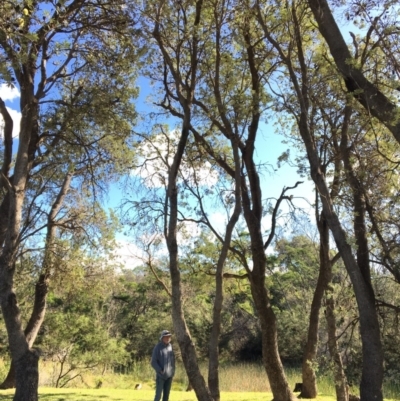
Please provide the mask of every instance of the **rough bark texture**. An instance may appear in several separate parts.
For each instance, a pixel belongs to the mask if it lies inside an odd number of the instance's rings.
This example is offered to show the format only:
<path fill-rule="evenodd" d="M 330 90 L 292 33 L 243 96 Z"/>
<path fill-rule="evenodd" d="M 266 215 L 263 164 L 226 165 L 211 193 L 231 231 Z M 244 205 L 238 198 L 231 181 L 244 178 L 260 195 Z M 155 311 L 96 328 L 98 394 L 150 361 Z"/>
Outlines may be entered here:
<path fill-rule="evenodd" d="M 234 140 L 231 141 L 233 156 L 235 163 L 235 207 L 227 225 L 225 236 L 220 254 L 217 262 L 216 277 L 215 279 L 216 285 L 215 297 L 213 309 L 213 322 L 209 344 L 209 365 L 208 384 L 212 398 L 216 401 L 220 401 L 219 374 L 219 345 L 221 326 L 221 314 L 224 296 L 223 291 L 223 270 L 226 259 L 228 255 L 228 251 L 231 244 L 232 233 L 241 213 L 241 194 L 240 159 L 237 145 Z"/>
<path fill-rule="evenodd" d="M 311 306 L 307 339 L 302 365 L 302 388 L 300 398 L 316 398 L 318 394 L 317 383 L 314 366 L 316 362 L 316 357 L 318 345 L 319 316 L 323 298 L 328 282 L 327 262 L 329 265 L 329 260 L 326 260 L 327 255 L 329 259 L 329 230 L 323 212 L 317 222 L 320 236 L 320 244 L 319 255 L 320 259 L 319 270 L 319 274 Z"/>
<path fill-rule="evenodd" d="M 213 401 L 212 397 L 199 368 L 195 347 L 189 333 L 184 317 L 182 301 L 180 273 L 178 260 L 177 227 L 178 199 L 178 192 L 176 182 L 176 178 L 183 154 L 189 133 L 187 127 L 187 123 L 190 119 L 190 113 L 187 109 L 188 114 L 183 124 L 180 140 L 169 175 L 168 187 L 169 221 L 166 238 L 170 262 L 170 270 L 172 289 L 172 314 L 175 334 L 181 350 L 182 358 L 189 381 L 192 385 L 197 397 L 198 401 Z"/>
<path fill-rule="evenodd" d="M 291 401 L 296 398 L 291 391 L 285 375 L 278 348 L 276 317 L 272 308 L 265 284 L 266 260 L 261 224 L 262 216 L 262 197 L 259 178 L 253 156 L 255 139 L 258 126 L 258 121 L 256 114 L 249 128 L 249 135 L 245 147 L 242 151 L 242 157 L 246 167 L 249 185 L 248 188 L 244 179 L 242 182 L 242 196 L 243 212 L 250 235 L 253 269 L 248 271 L 251 287 L 251 292 L 259 318 L 261 327 L 263 359 L 263 363 L 267 373 L 271 389 L 274 397 L 274 401 Z"/>
<path fill-rule="evenodd" d="M 38 385 L 39 379 L 38 364 L 39 358 L 37 354 L 34 350 L 29 349 L 18 359 L 15 362 L 16 389 L 13 401 L 38 401 Z"/>
<path fill-rule="evenodd" d="M 334 363 L 333 369 L 334 373 L 335 386 L 337 401 L 348 401 L 347 386 L 347 382 L 343 367 L 342 361 L 337 342 L 336 333 L 336 321 L 334 311 L 335 307 L 332 288 L 331 288 L 330 284 L 332 280 L 332 263 L 330 259 L 329 228 L 322 213 L 322 215 L 318 225 L 320 236 L 320 262 L 325 273 L 326 281 L 325 290 L 326 288 L 326 318 L 328 330 L 328 346 L 331 357 Z"/>
<path fill-rule="evenodd" d="M 304 116 L 300 121 L 300 132 L 303 138 L 307 151 L 311 169 L 311 175 L 321 195 L 321 199 L 323 204 L 323 210 L 339 251 L 340 252 L 348 273 L 352 282 L 355 293 L 360 317 L 360 329 L 363 351 L 363 363 L 362 378 L 360 386 L 361 398 L 365 401 L 382 401 L 383 360 L 382 347 L 380 339 L 380 333 L 379 324 L 375 307 L 375 300 L 373 294 L 370 290 L 370 286 L 365 282 L 361 271 L 353 255 L 352 249 L 347 240 L 346 233 L 342 227 L 331 202 L 329 193 L 325 178 L 321 171 L 318 156 L 316 152 Z"/>
<path fill-rule="evenodd" d="M 328 288 L 326 295 L 326 317 L 328 333 L 328 346 L 331 357 L 334 363 L 334 377 L 336 396 L 337 401 L 348 401 L 347 381 L 344 370 L 342 360 L 337 342 L 336 332 L 336 328 L 335 305 L 332 288 Z"/>

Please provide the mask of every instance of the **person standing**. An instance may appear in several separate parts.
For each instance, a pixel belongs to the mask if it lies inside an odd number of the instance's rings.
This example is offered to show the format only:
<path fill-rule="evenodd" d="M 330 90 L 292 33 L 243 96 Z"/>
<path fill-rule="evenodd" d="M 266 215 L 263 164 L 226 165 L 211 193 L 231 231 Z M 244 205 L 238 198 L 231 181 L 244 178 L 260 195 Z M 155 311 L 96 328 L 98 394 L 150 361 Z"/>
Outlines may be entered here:
<path fill-rule="evenodd" d="M 168 401 L 173 377 L 175 373 L 175 356 L 170 342 L 172 334 L 167 330 L 162 330 L 159 341 L 155 346 L 152 353 L 151 365 L 156 372 L 156 391 L 154 401 L 160 401 L 162 396 L 162 401 Z"/>

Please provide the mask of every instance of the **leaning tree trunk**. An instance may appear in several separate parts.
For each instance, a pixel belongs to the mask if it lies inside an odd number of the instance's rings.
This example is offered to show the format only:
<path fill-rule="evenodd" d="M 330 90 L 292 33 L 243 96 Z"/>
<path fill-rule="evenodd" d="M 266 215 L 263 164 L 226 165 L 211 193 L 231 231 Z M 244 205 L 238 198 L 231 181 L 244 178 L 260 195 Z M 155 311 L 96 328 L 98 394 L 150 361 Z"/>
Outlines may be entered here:
<path fill-rule="evenodd" d="M 323 298 L 328 282 L 328 272 L 327 270 L 329 262 L 329 229 L 322 212 L 317 223 L 320 237 L 319 260 L 320 258 L 319 269 L 319 274 L 311 306 L 307 339 L 302 365 L 302 388 L 300 398 L 316 398 L 318 393 L 317 386 L 317 382 L 315 372 L 316 357 L 318 345 L 319 316 Z"/>
<path fill-rule="evenodd" d="M 318 24 L 319 30 L 329 47 L 331 54 L 348 90 L 360 103 L 366 110 L 368 114 L 374 116 L 384 124 L 391 132 L 398 143 L 400 143 L 400 122 L 397 116 L 399 115 L 400 109 L 398 105 L 390 100 L 378 87 L 367 79 L 352 56 L 340 30 L 332 14 L 327 0 L 308 0 L 309 5 Z"/>
<path fill-rule="evenodd" d="M 37 334 L 43 322 L 46 308 L 46 299 L 48 290 L 48 286 L 47 279 L 45 275 L 41 275 L 38 281 L 35 286 L 35 297 L 34 304 L 31 316 L 24 332 L 26 338 L 31 348 L 37 336 Z M 0 389 L 7 389 L 16 387 L 15 365 L 12 359 L 11 361 L 10 367 L 6 377 L 0 385 Z"/>
<path fill-rule="evenodd" d="M 22 113 L 18 149 L 13 171 L 14 175 L 8 182 L 9 202 L 7 227 L 5 233 L 4 242 L 0 256 L 0 303 L 7 331 L 11 357 L 15 364 L 16 382 L 16 390 L 13 401 L 36 401 L 38 397 L 38 356 L 36 352 L 31 350 L 22 328 L 20 312 L 13 286 L 14 281 L 15 265 L 20 233 L 23 205 L 28 178 L 34 155 L 38 138 L 37 137 L 38 128 L 37 124 L 38 108 L 37 102 L 33 95 L 33 81 L 31 76 L 28 74 L 19 76 L 21 86 L 26 90 L 21 92 L 21 99 L 20 103 Z"/>
<path fill-rule="evenodd" d="M 36 339 L 37 335 L 44 320 L 46 309 L 46 302 L 48 290 L 48 283 L 50 275 L 50 271 L 54 266 L 54 240 L 56 236 L 57 227 L 55 223 L 56 217 L 63 204 L 71 183 L 74 172 L 68 172 L 65 177 L 62 185 L 48 215 L 47 224 L 47 232 L 46 236 L 45 253 L 43 260 L 42 272 L 35 286 L 35 295 L 33 309 L 29 320 L 24 332 L 29 347 L 32 347 Z M 15 373 L 15 364 L 12 358 L 8 374 L 4 381 L 0 386 L 0 389 L 14 388 L 16 386 Z"/>
<path fill-rule="evenodd" d="M 380 336 L 380 331 L 378 318 L 375 307 L 375 297 L 370 285 L 364 276 L 365 270 L 361 269 L 354 257 L 352 248 L 349 244 L 346 234 L 340 223 L 337 215 L 334 210 L 330 195 L 314 144 L 310 134 L 307 122 L 306 113 L 302 111 L 299 123 L 300 133 L 305 144 L 310 165 L 312 179 L 315 183 L 321 196 L 322 203 L 325 216 L 351 280 L 354 290 L 357 302 L 360 319 L 360 331 L 362 343 L 363 355 L 363 362 L 362 377 L 360 386 L 361 398 L 364 401 L 383 401 L 382 391 L 383 369 L 383 354 Z"/>
<path fill-rule="evenodd" d="M 169 218 L 168 227 L 165 228 L 166 232 L 166 238 L 170 263 L 169 262 L 172 290 L 172 314 L 175 333 L 181 352 L 183 361 L 189 381 L 193 388 L 199 401 L 213 401 L 212 397 L 199 368 L 195 347 L 186 324 L 183 311 L 181 285 L 180 273 L 178 259 L 177 228 L 178 206 L 178 190 L 176 180 L 189 133 L 188 126 L 190 119 L 190 110 L 186 110 L 188 117 L 184 120 L 180 139 L 177 152 L 174 157 L 174 160 L 169 173 L 167 193 L 167 201 L 168 208 L 165 212 Z"/>
<path fill-rule="evenodd" d="M 250 275 L 251 292 L 260 321 L 262 337 L 262 352 L 263 362 L 274 398 L 274 401 L 291 401 L 296 398 L 291 391 L 285 375 L 284 369 L 280 357 L 278 347 L 277 328 L 276 317 L 271 305 L 270 300 L 265 285 L 265 275 L 263 272 L 266 265 L 266 258 L 262 242 L 257 245 L 261 246 L 254 248 L 254 243 L 252 240 L 252 251 L 253 269 Z"/>
<path fill-rule="evenodd" d="M 356 242 L 356 254 L 357 262 L 361 275 L 361 279 L 365 288 L 366 294 L 369 299 L 371 311 L 377 316 L 375 305 L 376 302 L 374 290 L 371 282 L 370 259 L 368 239 L 368 230 L 366 222 L 366 201 L 362 181 L 357 176 L 353 167 L 352 160 L 353 156 L 350 149 L 348 133 L 348 129 L 342 129 L 341 151 L 346 174 L 347 182 L 351 189 L 353 197 L 353 217 L 354 235 Z M 380 341 L 380 331 L 379 324 L 376 317 L 374 322 L 371 321 L 371 327 L 368 329 L 360 323 L 361 336 L 365 336 L 372 337 L 371 334 L 378 336 L 374 340 L 379 347 L 368 349 L 363 342 L 363 372 L 360 387 L 360 394 L 363 401 L 369 397 L 372 401 L 372 395 L 367 391 L 368 386 L 375 385 L 375 397 L 382 397 L 383 365 L 383 353 Z M 365 358 L 374 358 L 376 366 L 366 366 Z M 346 106 L 346 111 L 349 115 L 352 110 L 350 106 Z M 360 312 L 360 321 L 361 319 L 361 310 Z"/>
<path fill-rule="evenodd" d="M 336 331 L 335 305 L 333 289 L 330 285 L 326 292 L 326 316 L 328 336 L 328 346 L 331 357 L 334 363 L 334 380 L 335 384 L 336 396 L 337 401 L 348 401 L 347 381 L 343 366 L 342 360 L 338 346 L 337 342 Z"/>
<path fill-rule="evenodd" d="M 267 261 L 265 251 L 265 247 L 262 235 L 261 221 L 263 216 L 262 209 L 262 195 L 260 185 L 259 178 L 253 156 L 255 132 L 257 124 L 253 124 L 249 130 L 250 134 L 246 146 L 242 151 L 242 157 L 246 166 L 248 178 L 249 188 L 247 187 L 245 178 L 242 179 L 242 204 L 245 220 L 250 233 L 251 249 L 251 253 L 253 264 L 253 269 L 248 271 L 252 295 L 259 318 L 261 327 L 262 342 L 263 362 L 274 398 L 274 401 L 291 401 L 295 399 L 294 395 L 291 391 L 287 381 L 279 353 L 278 346 L 276 317 L 273 310 L 265 284 L 266 266 Z M 271 230 L 270 240 L 272 234 Z"/>

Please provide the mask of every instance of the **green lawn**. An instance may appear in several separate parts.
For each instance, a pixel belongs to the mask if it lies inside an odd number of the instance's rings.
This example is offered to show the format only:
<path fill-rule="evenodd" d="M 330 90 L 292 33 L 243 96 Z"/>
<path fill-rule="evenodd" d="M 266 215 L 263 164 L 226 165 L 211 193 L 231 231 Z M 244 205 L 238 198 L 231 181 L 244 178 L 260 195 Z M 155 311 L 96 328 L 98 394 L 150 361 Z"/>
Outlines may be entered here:
<path fill-rule="evenodd" d="M 108 389 L 67 389 L 45 388 L 39 388 L 39 399 L 46 401 L 136 401 L 152 401 L 154 397 L 154 390 Z M 273 398 L 271 393 L 249 392 L 221 392 L 221 401 L 267 401 Z M 170 401 L 197 401 L 193 391 L 189 392 L 179 391 L 171 391 Z M 13 391 L 9 390 L 0 391 L 0 400 L 12 400 Z M 320 396 L 316 401 L 335 401 L 334 397 L 326 396 Z"/>
<path fill-rule="evenodd" d="M 154 397 L 154 390 L 113 389 L 62 389 L 41 387 L 39 390 L 39 399 L 42 401 L 152 401 Z M 268 401 L 272 400 L 272 394 L 263 392 L 221 392 L 221 401 Z M 197 401 L 193 391 L 189 392 L 181 391 L 171 391 L 170 401 Z M 7 400 L 11 401 L 14 393 L 14 390 L 0 390 L 0 400 Z M 335 397 L 325 395 L 321 394 L 315 401 L 336 401 Z M 386 399 L 386 401 L 400 401 L 395 399 Z"/>

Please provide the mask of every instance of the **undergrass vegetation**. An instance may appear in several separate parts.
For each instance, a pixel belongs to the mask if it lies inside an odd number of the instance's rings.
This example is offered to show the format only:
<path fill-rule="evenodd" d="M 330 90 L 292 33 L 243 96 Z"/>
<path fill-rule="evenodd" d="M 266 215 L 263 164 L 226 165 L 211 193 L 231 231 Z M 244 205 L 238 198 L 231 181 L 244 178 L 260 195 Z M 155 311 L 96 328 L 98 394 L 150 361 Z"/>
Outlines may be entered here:
<path fill-rule="evenodd" d="M 55 389 L 54 384 L 59 373 L 57 365 L 44 361 L 40 365 L 40 376 L 39 399 L 47 401 L 146 401 L 154 398 L 154 374 L 149 362 L 142 362 L 134 363 L 130 368 L 119 373 L 86 371 L 79 372 L 79 376 L 69 382 L 67 387 Z M 220 375 L 221 401 L 265 401 L 273 398 L 263 365 L 254 363 L 255 364 L 220 364 Z M 194 391 L 186 392 L 188 381 L 182 365 L 178 364 L 172 388 L 171 401 L 197 401 Z M 334 385 L 329 376 L 321 375 L 318 380 L 319 395 L 316 401 L 336 401 Z M 386 382 L 384 393 L 386 401 L 400 401 L 400 389 L 396 382 Z M 287 378 L 292 390 L 296 382 L 301 382 L 301 372 L 297 369 L 286 369 Z M 12 400 L 14 390 L 0 390 L 0 400 Z M 8 366 L 0 360 L 0 369 L 2 376 L 6 374 Z M 203 364 L 201 368 L 203 375 L 207 377 L 207 365 Z M 134 390 L 137 383 L 141 386 L 140 390 Z M 354 388 L 351 393 L 357 394 L 358 389 Z"/>

